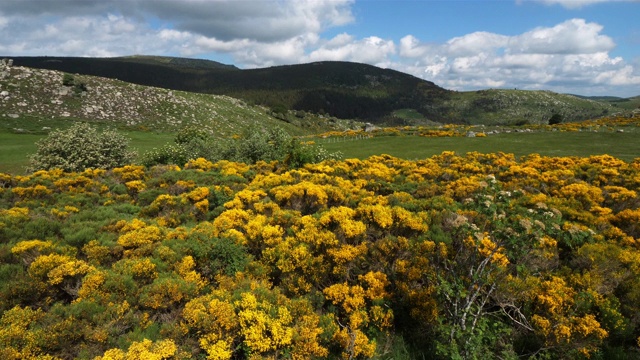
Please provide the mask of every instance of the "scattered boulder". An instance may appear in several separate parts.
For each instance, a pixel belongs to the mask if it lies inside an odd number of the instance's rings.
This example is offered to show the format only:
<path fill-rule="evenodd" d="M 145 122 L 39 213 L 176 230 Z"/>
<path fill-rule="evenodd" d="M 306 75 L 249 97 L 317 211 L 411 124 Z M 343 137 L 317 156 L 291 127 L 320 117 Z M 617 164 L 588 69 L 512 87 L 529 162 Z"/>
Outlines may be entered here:
<path fill-rule="evenodd" d="M 374 131 L 376 127 L 373 124 L 369 123 L 365 123 L 364 130 L 366 132 L 370 132 Z"/>
<path fill-rule="evenodd" d="M 58 89 L 56 93 L 56 94 L 62 96 L 66 96 L 70 94 L 71 90 L 71 88 L 69 87 L 63 86 L 59 88 Z"/>

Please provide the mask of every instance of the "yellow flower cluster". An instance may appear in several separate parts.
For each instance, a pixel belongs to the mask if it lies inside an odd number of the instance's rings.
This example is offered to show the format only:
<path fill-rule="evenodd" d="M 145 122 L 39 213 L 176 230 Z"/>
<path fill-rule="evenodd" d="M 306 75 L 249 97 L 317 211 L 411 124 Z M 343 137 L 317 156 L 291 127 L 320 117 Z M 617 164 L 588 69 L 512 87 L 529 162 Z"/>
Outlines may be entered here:
<path fill-rule="evenodd" d="M 103 356 L 95 358 L 95 360 L 161 360 L 173 358 L 176 354 L 178 349 L 175 343 L 171 340 L 163 340 L 156 342 L 146 339 L 139 342 L 134 342 L 130 345 L 129 349 L 125 352 L 117 348 L 106 351 Z"/>
<path fill-rule="evenodd" d="M 43 356 L 76 357 L 89 353 L 107 358 L 187 358 L 195 354 L 212 359 L 251 358 L 367 358 L 383 356 L 384 344 L 399 339 L 394 334 L 409 332 L 433 335 L 418 339 L 441 351 L 448 341 L 466 352 L 464 338 L 484 345 L 490 354 L 517 352 L 506 333 L 540 347 L 541 356 L 586 356 L 615 341 L 629 345 L 629 335 L 640 331 L 632 318 L 640 309 L 637 303 L 640 281 L 640 161 L 626 162 L 604 155 L 588 157 L 547 157 L 533 154 L 517 159 L 513 154 L 446 153 L 413 162 L 385 155 L 342 161 L 327 161 L 292 170 L 274 163 L 242 164 L 194 159 L 184 169 L 127 166 L 109 171 L 90 170 L 68 174 L 54 169 L 23 176 L 0 175 L 0 235 L 4 243 L 2 273 L 8 284 L 1 287 L 2 324 L 0 334 L 0 353 L 20 358 Z M 506 330 L 485 336 L 486 325 Z M 466 130 L 462 127 L 438 129 L 447 132 Z"/>
<path fill-rule="evenodd" d="M 145 176 L 145 169 L 143 166 L 131 165 L 126 166 L 112 169 L 111 171 L 119 177 L 122 182 L 127 182 L 137 180 L 143 180 Z"/>
<path fill-rule="evenodd" d="M 186 164 L 185 163 L 184 169 L 194 169 L 200 171 L 207 171 L 213 168 L 214 164 L 207 160 L 203 158 L 200 158 L 191 160 Z"/>

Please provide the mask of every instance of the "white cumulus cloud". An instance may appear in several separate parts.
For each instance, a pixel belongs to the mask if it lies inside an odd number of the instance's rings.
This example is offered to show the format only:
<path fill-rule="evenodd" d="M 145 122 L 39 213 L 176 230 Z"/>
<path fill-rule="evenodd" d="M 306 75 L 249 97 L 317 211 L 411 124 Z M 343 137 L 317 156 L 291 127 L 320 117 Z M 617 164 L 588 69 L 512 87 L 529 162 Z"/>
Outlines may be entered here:
<path fill-rule="evenodd" d="M 3 56 L 36 55 L 67 56 L 119 56 L 137 54 L 181 56 L 208 58 L 225 57 L 241 68 L 250 68 L 328 60 L 361 62 L 402 71 L 428 80 L 449 89 L 470 90 L 491 87 L 514 87 L 526 89 L 546 89 L 588 94 L 605 91 L 614 96 L 615 92 L 636 95 L 640 82 L 640 58 L 628 59 L 610 55 L 617 45 L 600 23 L 578 18 L 567 20 L 552 26 L 534 28 L 515 35 L 476 31 L 436 43 L 422 41 L 414 34 L 407 34 L 396 41 L 381 34 L 354 35 L 344 32 L 326 36 L 329 30 L 356 22 L 352 10 L 355 0 L 280 0 L 258 1 L 220 0 L 61 0 L 51 1 L 12 0 L 0 2 L 0 52 Z M 538 0 L 567 7 L 588 6 L 598 0 Z"/>
<path fill-rule="evenodd" d="M 611 38 L 605 35 L 600 34 L 603 29 L 602 26 L 596 23 L 588 23 L 583 19 L 572 19 L 552 27 L 540 27 L 510 39 L 509 51 L 516 52 L 539 54 L 575 54 L 594 53 L 611 50 L 616 46 Z"/>
<path fill-rule="evenodd" d="M 580 19 L 571 19 L 551 27 L 539 27 L 518 35 L 510 36 L 485 32 L 476 32 L 451 39 L 443 44 L 437 45 L 423 43 L 414 36 L 408 35 L 400 40 L 399 60 L 394 63 L 394 67 L 434 82 L 446 88 L 461 90 L 478 89 L 492 86 L 528 89 L 545 89 L 586 94 L 596 94 L 607 86 L 615 92 L 633 94 L 634 87 L 640 85 L 640 69 L 632 64 L 628 64 L 620 57 L 613 57 L 609 54 L 615 47 L 614 40 L 603 34 L 603 26 Z"/>
<path fill-rule="evenodd" d="M 358 40 L 346 36 L 341 34 L 312 51 L 304 60 L 313 61 L 329 60 L 340 61 L 349 61 L 367 63 L 380 66 L 384 66 L 388 60 L 388 57 L 396 52 L 396 48 L 394 42 L 390 40 L 385 40 L 379 37 L 373 36 Z M 347 43 L 347 39 L 352 40 Z"/>
<path fill-rule="evenodd" d="M 470 56 L 475 54 L 493 51 L 498 48 L 505 47 L 510 37 L 502 35 L 486 32 L 475 32 L 460 37 L 456 37 L 450 40 L 446 44 L 446 48 L 448 53 L 453 56 Z"/>
<path fill-rule="evenodd" d="M 638 1 L 636 0 L 534 0 L 549 5 L 560 5 L 568 9 L 578 9 L 587 6 L 599 3 L 613 2 L 630 1 Z"/>

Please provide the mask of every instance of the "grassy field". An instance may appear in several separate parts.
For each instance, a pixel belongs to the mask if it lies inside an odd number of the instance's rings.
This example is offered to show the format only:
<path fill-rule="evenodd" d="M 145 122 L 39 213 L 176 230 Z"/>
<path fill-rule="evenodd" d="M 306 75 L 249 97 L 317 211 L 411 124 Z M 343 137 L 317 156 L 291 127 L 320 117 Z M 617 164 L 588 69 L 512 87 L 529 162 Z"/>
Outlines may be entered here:
<path fill-rule="evenodd" d="M 0 172 L 18 174 L 23 173 L 28 161 L 28 156 L 36 152 L 37 148 L 35 143 L 46 135 L 40 134 L 18 134 L 6 132 L 0 132 Z M 130 131 L 122 133 L 131 139 L 130 147 L 139 154 L 173 141 L 174 133 L 153 132 Z"/>
<path fill-rule="evenodd" d="M 15 134 L 4 132 L 0 132 L 0 172 L 14 173 L 18 174 L 24 172 L 24 168 L 27 163 L 27 155 L 35 152 L 37 148 L 36 147 L 35 142 L 44 135 L 24 134 Z"/>
<path fill-rule="evenodd" d="M 549 156 L 585 156 L 607 154 L 628 161 L 640 156 L 640 128 L 628 127 L 622 132 L 561 132 L 505 133 L 481 138 L 451 137 L 432 138 L 413 136 L 383 136 L 370 139 L 350 140 L 343 140 L 339 142 L 316 141 L 330 151 L 341 151 L 346 158 L 366 158 L 372 155 L 385 154 L 407 159 L 427 158 L 445 151 L 454 151 L 460 154 L 476 151 L 483 153 L 497 152 L 514 153 L 517 157 L 533 153 Z M 27 163 L 28 155 L 36 151 L 35 142 L 45 135 L 25 134 L 14 134 L 0 131 L 0 172 L 22 173 Z M 124 134 L 131 139 L 130 146 L 140 154 L 172 141 L 174 135 L 170 133 L 129 131 Z"/>
<path fill-rule="evenodd" d="M 346 158 L 366 158 L 372 155 L 385 154 L 407 159 L 415 159 L 426 158 L 440 153 L 444 151 L 454 151 L 460 154 L 476 151 L 483 153 L 499 152 L 512 153 L 519 157 L 527 154 L 536 153 L 547 156 L 585 156 L 607 154 L 628 161 L 640 156 L 640 142 L 638 138 L 640 132 L 633 128 L 622 133 L 614 132 L 551 132 L 529 133 L 513 133 L 493 135 L 486 137 L 467 138 L 453 137 L 430 138 L 413 136 L 391 136 L 360 140 L 356 140 L 333 143 L 319 141 L 328 151 L 342 151 Z"/>

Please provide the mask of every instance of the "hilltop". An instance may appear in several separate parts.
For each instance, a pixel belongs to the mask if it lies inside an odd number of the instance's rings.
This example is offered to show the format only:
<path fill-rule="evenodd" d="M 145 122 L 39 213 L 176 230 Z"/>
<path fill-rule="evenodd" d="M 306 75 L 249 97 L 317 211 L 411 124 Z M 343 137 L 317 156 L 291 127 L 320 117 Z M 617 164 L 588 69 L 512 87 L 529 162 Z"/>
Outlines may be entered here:
<path fill-rule="evenodd" d="M 561 115 L 564 121 L 580 121 L 629 110 L 637 102 L 613 101 L 609 99 L 593 99 L 544 91 L 502 90 L 487 90 L 468 92 L 458 92 L 445 89 L 431 82 L 398 71 L 357 63 L 331 61 L 243 70 L 231 65 L 205 60 L 149 56 L 133 56 L 112 58 L 36 57 L 15 57 L 15 64 L 24 66 L 118 79 L 136 84 L 190 92 L 232 96 L 248 103 L 263 105 L 279 111 L 292 110 L 324 114 L 343 119 L 354 119 L 389 125 L 406 125 L 440 123 L 498 124 L 545 123 L 555 114 Z"/>

